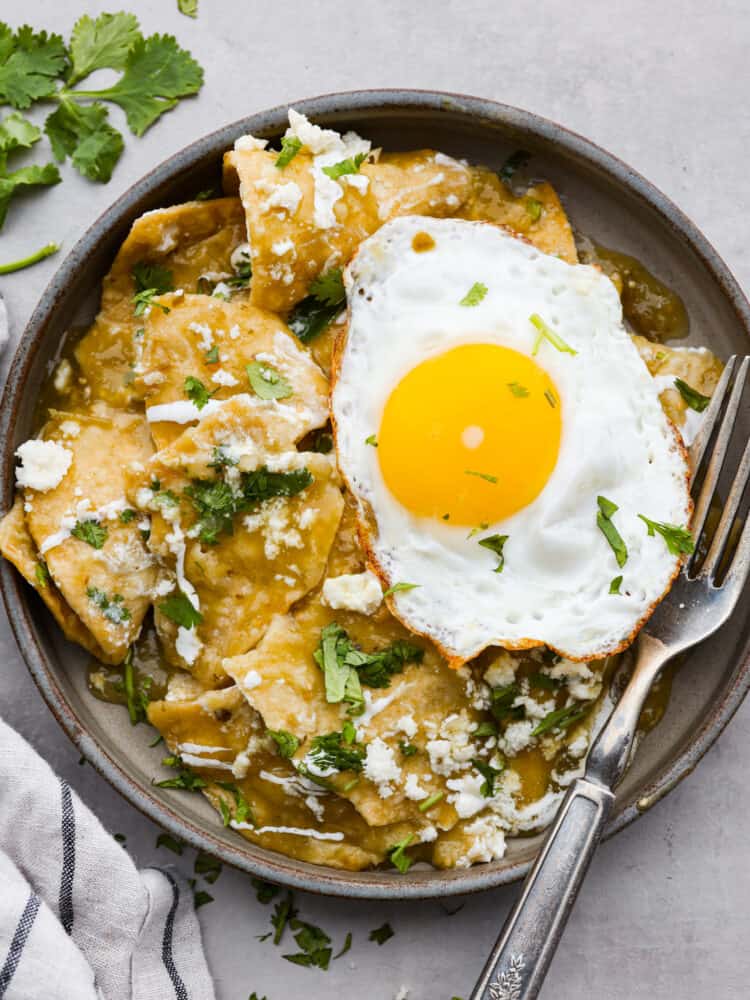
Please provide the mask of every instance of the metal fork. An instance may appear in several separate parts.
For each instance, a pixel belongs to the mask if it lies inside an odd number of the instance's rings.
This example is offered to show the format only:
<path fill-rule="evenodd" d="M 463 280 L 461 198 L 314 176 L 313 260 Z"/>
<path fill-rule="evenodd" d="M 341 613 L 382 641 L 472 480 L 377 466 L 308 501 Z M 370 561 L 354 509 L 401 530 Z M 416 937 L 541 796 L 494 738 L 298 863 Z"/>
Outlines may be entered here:
<path fill-rule="evenodd" d="M 750 364 L 750 357 L 729 359 L 689 453 L 694 486 L 711 438 L 717 432 L 695 507 L 692 529 L 696 552 L 686 561 L 668 597 L 662 601 L 637 640 L 635 666 L 631 679 L 591 749 L 583 777 L 572 782 L 493 951 L 469 1000 L 532 1000 L 537 997 L 576 898 L 615 801 L 614 790 L 624 773 L 633 747 L 638 721 L 646 698 L 658 674 L 669 660 L 712 635 L 728 620 L 736 606 L 750 572 L 750 516 L 745 523 L 731 558 L 727 548 L 750 472 L 750 438 L 746 444 L 719 522 L 711 539 L 707 539 L 707 517 L 727 455 Z"/>

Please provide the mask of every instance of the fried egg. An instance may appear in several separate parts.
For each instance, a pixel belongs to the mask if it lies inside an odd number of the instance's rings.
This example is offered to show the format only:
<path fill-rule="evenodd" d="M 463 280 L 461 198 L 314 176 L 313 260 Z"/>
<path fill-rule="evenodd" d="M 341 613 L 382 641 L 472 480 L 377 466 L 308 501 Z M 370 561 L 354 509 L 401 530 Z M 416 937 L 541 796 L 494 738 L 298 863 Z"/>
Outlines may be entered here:
<path fill-rule="evenodd" d="M 491 644 L 518 649 L 544 644 L 575 660 L 602 656 L 624 647 L 667 591 L 678 569 L 691 513 L 687 459 L 682 441 L 660 406 L 657 388 L 623 325 L 620 302 L 613 284 L 595 267 L 568 264 L 485 222 L 408 217 L 391 221 L 363 243 L 347 270 L 348 326 L 339 345 L 333 377 L 332 412 L 339 467 L 358 504 L 360 528 L 371 569 L 381 577 L 392 611 L 412 630 L 430 637 L 452 661 L 464 662 Z"/>

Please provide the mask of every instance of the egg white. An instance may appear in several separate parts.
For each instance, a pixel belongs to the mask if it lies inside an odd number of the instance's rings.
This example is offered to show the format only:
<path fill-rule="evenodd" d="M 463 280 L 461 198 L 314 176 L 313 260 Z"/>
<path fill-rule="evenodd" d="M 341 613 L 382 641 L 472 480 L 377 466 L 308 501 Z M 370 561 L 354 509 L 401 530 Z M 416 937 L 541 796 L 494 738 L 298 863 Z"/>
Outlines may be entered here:
<path fill-rule="evenodd" d="M 332 409 L 339 466 L 357 502 L 372 566 L 389 585 L 406 581 L 419 586 L 388 598 L 395 613 L 411 630 L 431 637 L 449 657 L 465 661 L 494 643 L 511 649 L 544 644 L 573 659 L 589 659 L 622 649 L 668 589 L 680 563 L 659 535 L 650 538 L 639 516 L 685 526 L 691 516 L 687 459 L 678 433 L 662 411 L 655 384 L 623 326 L 620 300 L 611 282 L 594 267 L 566 263 L 489 224 L 406 216 L 388 223 L 363 243 L 345 275 L 349 309 L 348 330 L 333 374 Z M 526 507 L 469 539 L 465 528 L 413 515 L 396 500 L 382 479 L 376 450 L 364 443 L 379 427 L 385 403 L 400 379 L 426 358 L 466 343 L 496 343 L 530 355 L 538 333 L 528 319 L 536 312 L 578 353 L 562 353 L 545 340 L 534 360 L 551 375 L 562 401 L 563 425 L 558 461 L 542 492 Z M 598 494 L 619 505 L 614 521 L 628 548 L 628 561 L 622 569 L 596 523 Z M 504 571 L 496 574 L 497 557 L 476 541 L 492 533 L 507 534 Z M 472 309 L 458 304 L 476 281 L 488 286 L 485 298 Z M 437 244 L 429 252 L 414 252 L 411 241 L 418 231 L 430 234 Z M 426 478 L 439 455 L 414 455 L 414 464 Z M 611 580 L 622 574 L 621 595 L 609 593 Z"/>

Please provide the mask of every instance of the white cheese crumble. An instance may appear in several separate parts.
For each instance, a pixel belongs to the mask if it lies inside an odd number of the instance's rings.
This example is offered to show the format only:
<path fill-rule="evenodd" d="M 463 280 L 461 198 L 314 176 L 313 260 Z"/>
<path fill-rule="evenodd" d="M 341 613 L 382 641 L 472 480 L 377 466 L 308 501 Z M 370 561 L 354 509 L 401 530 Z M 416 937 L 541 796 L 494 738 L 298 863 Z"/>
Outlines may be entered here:
<path fill-rule="evenodd" d="M 420 786 L 418 776 L 411 772 L 407 777 L 404 787 L 404 792 L 406 797 L 414 801 L 419 801 L 428 797 L 428 792 Z"/>
<path fill-rule="evenodd" d="M 517 722 L 511 723 L 506 729 L 500 742 L 503 744 L 504 752 L 511 756 L 515 756 L 531 744 L 535 739 L 530 735 L 535 727 L 533 721 L 523 720 Z"/>
<path fill-rule="evenodd" d="M 449 778 L 445 783 L 451 791 L 447 800 L 453 804 L 459 817 L 464 818 L 471 817 L 486 807 L 488 803 L 488 799 L 482 795 L 480 790 L 484 781 L 483 777 L 475 771 L 457 778 Z"/>
<path fill-rule="evenodd" d="M 391 782 L 398 782 L 402 774 L 400 767 L 396 763 L 393 750 L 379 737 L 375 737 L 368 745 L 363 770 L 366 777 L 378 786 L 378 793 L 381 798 L 389 798 L 393 793 Z"/>
<path fill-rule="evenodd" d="M 471 845 L 466 853 L 455 861 L 456 867 L 461 868 L 469 867 L 475 863 L 486 863 L 500 859 L 504 856 L 506 847 L 505 837 L 500 818 L 491 813 L 487 813 L 477 819 L 465 828 L 466 835 L 471 838 Z"/>
<path fill-rule="evenodd" d="M 222 386 L 231 387 L 238 385 L 239 383 L 238 379 L 224 369 L 219 369 L 211 375 L 212 383 Z"/>
<path fill-rule="evenodd" d="M 492 687 L 502 687 L 507 686 L 514 682 L 517 662 L 508 652 L 503 651 L 499 653 L 485 672 L 484 677 L 485 682 Z"/>
<path fill-rule="evenodd" d="M 245 690 L 250 691 L 258 687 L 262 682 L 262 677 L 256 670 L 250 670 L 245 675 L 242 681 L 242 685 Z"/>
<path fill-rule="evenodd" d="M 269 140 L 257 138 L 251 135 L 245 135 L 240 137 L 235 141 L 234 146 L 235 151 L 240 152 L 248 151 L 265 150 Z"/>
<path fill-rule="evenodd" d="M 295 251 L 295 245 L 291 239 L 283 239 L 273 243 L 271 247 L 272 253 L 277 256 L 283 256 L 291 252 Z"/>
<path fill-rule="evenodd" d="M 267 198 L 259 206 L 261 212 L 268 212 L 276 209 L 295 215 L 303 195 L 298 183 L 292 181 L 282 184 L 274 185 Z M 268 181 L 256 182 L 256 187 L 262 186 L 267 189 Z"/>
<path fill-rule="evenodd" d="M 65 438 L 76 438 L 79 436 L 81 428 L 79 423 L 73 420 L 65 420 L 60 425 L 60 431 Z"/>
<path fill-rule="evenodd" d="M 412 716 L 414 715 L 406 714 L 396 721 L 396 729 L 404 733 L 407 737 L 411 738 L 416 735 L 418 728 L 417 724 Z"/>
<path fill-rule="evenodd" d="M 198 657 L 203 646 L 194 629 L 188 629 L 180 625 L 178 628 L 175 647 L 178 654 L 189 666 L 193 665 Z"/>
<path fill-rule="evenodd" d="M 40 492 L 46 492 L 57 487 L 63 479 L 70 468 L 73 458 L 73 453 L 57 442 L 31 439 L 19 446 L 15 454 L 21 461 L 21 466 L 16 468 L 16 481 L 18 486 L 34 489 Z"/>
<path fill-rule="evenodd" d="M 365 615 L 372 615 L 382 603 L 382 589 L 378 576 L 367 570 L 358 574 L 348 574 L 327 578 L 323 585 L 323 601 L 334 610 L 348 610 L 358 612 Z"/>
<path fill-rule="evenodd" d="M 72 383 L 73 371 L 71 364 L 67 359 L 63 359 L 56 368 L 53 380 L 53 385 L 56 391 L 61 394 L 68 391 Z"/>
<path fill-rule="evenodd" d="M 543 671 L 553 678 L 566 680 L 569 693 L 574 699 L 586 701 L 596 699 L 601 689 L 601 678 L 591 670 L 586 663 L 562 659 L 557 663 Z"/>

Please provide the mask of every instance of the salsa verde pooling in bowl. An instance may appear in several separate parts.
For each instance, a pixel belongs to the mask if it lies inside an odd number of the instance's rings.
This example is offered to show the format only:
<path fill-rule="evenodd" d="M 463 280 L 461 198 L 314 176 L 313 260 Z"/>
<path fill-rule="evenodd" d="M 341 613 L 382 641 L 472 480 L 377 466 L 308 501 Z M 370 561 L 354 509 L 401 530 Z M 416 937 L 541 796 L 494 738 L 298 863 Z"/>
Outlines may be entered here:
<path fill-rule="evenodd" d="M 513 636 L 463 655 L 410 619 L 408 602 L 441 579 L 402 579 L 388 572 L 374 546 L 379 512 L 354 481 L 339 440 L 351 414 L 335 413 L 340 469 L 328 420 L 332 348 L 338 392 L 356 329 L 348 320 L 342 268 L 354 290 L 359 266 L 376 248 L 386 225 L 412 225 L 411 243 L 396 263 L 438 259 L 446 223 L 463 232 L 483 222 L 508 245 L 575 276 L 579 256 L 568 219 L 553 189 L 543 182 L 518 190 L 492 172 L 430 151 L 387 154 L 356 136 L 322 130 L 290 111 L 290 128 L 277 152 L 246 136 L 226 158 L 226 197 L 150 212 L 135 223 L 103 286 L 101 312 L 53 373 L 37 437 L 19 448 L 18 500 L 0 526 L 0 545 L 49 606 L 66 633 L 96 657 L 90 685 L 98 695 L 126 703 L 134 721 L 147 717 L 165 737 L 167 769 L 154 778 L 182 791 L 204 791 L 226 824 L 256 843 L 308 861 L 352 869 L 390 863 L 403 870 L 416 859 L 451 868 L 502 857 L 506 837 L 542 827 L 584 758 L 606 680 L 606 659 L 575 659 L 582 651 L 558 644 L 512 649 Z M 561 448 L 574 404 L 553 364 L 583 358 L 583 344 L 566 338 L 553 312 L 530 301 L 527 360 L 539 369 L 539 400 L 519 375 L 498 385 L 504 404 L 544 404 L 557 422 Z M 492 487 L 502 490 L 503 470 L 459 466 L 455 494 L 474 486 L 465 503 L 489 502 L 460 527 L 460 544 L 481 557 L 482 589 L 499 594 L 520 567 Z M 633 510 L 642 538 L 620 523 L 619 497 L 605 492 L 591 511 L 588 544 L 599 545 L 612 600 L 628 597 L 628 565 L 640 542 L 660 560 L 684 536 L 663 528 L 669 510 Z M 692 430 L 721 369 L 712 355 L 633 339 L 656 383 L 647 383 L 676 425 Z M 497 343 L 471 326 L 494 299 L 493 275 L 472 274 L 454 308 L 463 319 L 447 349 Z M 628 295 L 628 312 L 658 288 L 666 304 L 652 332 L 660 335 L 680 313 L 675 299 L 651 277 L 621 272 L 603 267 Z M 360 455 L 379 463 L 380 413 L 362 435 Z M 408 457 L 425 477 L 442 472 L 441 449 Z M 466 450 L 488 429 L 479 418 L 459 429 Z M 429 350 L 393 379 L 392 391 L 428 358 Z M 537 494 L 543 496 L 558 466 L 555 456 Z M 398 347 L 383 326 L 383 356 Z M 409 509 L 397 486 L 389 488 L 393 503 Z M 368 289 L 359 285 L 352 294 L 368 306 Z M 578 353 L 559 351 L 556 336 Z M 556 644 L 541 634 L 522 637 Z"/>

